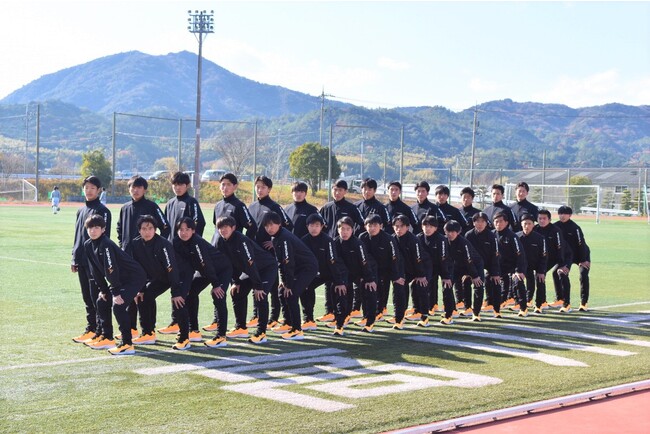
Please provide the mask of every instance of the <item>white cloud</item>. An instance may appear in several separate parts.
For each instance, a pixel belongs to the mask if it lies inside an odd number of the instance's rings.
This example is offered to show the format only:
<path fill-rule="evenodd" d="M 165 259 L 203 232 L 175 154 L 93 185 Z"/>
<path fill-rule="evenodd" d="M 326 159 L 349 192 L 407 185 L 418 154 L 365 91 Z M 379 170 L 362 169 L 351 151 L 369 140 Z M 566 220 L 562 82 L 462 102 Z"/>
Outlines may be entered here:
<path fill-rule="evenodd" d="M 380 57 L 377 61 L 377 65 L 382 68 L 394 71 L 402 71 L 407 70 L 411 68 L 411 66 L 408 62 L 400 61 L 391 58 L 385 57 Z"/>

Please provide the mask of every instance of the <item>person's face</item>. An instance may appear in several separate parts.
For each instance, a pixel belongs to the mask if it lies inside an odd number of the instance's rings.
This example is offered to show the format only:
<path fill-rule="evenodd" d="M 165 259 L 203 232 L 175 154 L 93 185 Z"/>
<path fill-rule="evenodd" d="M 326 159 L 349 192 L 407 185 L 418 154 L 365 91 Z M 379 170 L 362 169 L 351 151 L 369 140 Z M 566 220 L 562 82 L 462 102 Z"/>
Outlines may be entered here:
<path fill-rule="evenodd" d="M 416 197 L 418 202 L 421 203 L 428 198 L 428 191 L 423 187 L 418 187 L 416 191 Z"/>
<path fill-rule="evenodd" d="M 307 193 L 303 191 L 292 191 L 292 196 L 294 201 L 297 202 L 301 202 L 305 201 L 306 195 Z"/>
<path fill-rule="evenodd" d="M 568 222 L 571 218 L 571 214 L 559 214 L 558 217 L 561 222 L 564 223 Z"/>
<path fill-rule="evenodd" d="M 484 231 L 487 227 L 487 222 L 482 218 L 478 218 L 477 220 L 473 222 L 474 226 L 479 233 Z"/>
<path fill-rule="evenodd" d="M 426 224 L 422 224 L 422 229 L 424 233 L 427 237 L 430 236 L 431 236 L 437 231 L 437 227 L 433 225 Z"/>
<path fill-rule="evenodd" d="M 323 226 L 320 222 L 316 221 L 309 224 L 307 227 L 309 234 L 314 237 L 318 236 L 321 233 Z"/>
<path fill-rule="evenodd" d="M 105 228 L 101 228 L 100 226 L 94 226 L 86 229 L 88 234 L 89 238 L 93 240 L 97 240 L 105 231 Z"/>
<path fill-rule="evenodd" d="M 172 184 L 172 188 L 176 196 L 182 196 L 186 193 L 188 189 L 188 185 L 186 184 L 179 183 L 177 184 Z"/>
<path fill-rule="evenodd" d="M 459 233 L 455 231 L 445 231 L 447 237 L 452 243 L 457 238 Z"/>
<path fill-rule="evenodd" d="M 84 195 L 87 201 L 91 201 L 94 200 L 98 197 L 99 193 L 99 189 L 93 184 L 89 182 L 87 182 L 83 187 Z"/>
<path fill-rule="evenodd" d="M 401 189 L 394 185 L 393 185 L 389 187 L 388 191 L 390 200 L 393 201 L 397 201 L 395 200 L 399 199 L 401 193 Z"/>
<path fill-rule="evenodd" d="M 258 181 L 255 185 L 256 192 L 258 199 L 262 199 L 268 196 L 269 196 L 270 188 L 262 182 Z"/>
<path fill-rule="evenodd" d="M 503 198 L 503 193 L 498 189 L 493 189 L 491 192 L 492 199 L 494 203 L 500 202 Z"/>
<path fill-rule="evenodd" d="M 361 191 L 362 193 L 363 198 L 366 200 L 372 199 L 375 196 L 376 190 L 372 188 L 366 187 L 362 187 Z"/>
<path fill-rule="evenodd" d="M 186 223 L 182 223 L 179 228 L 177 233 L 179 237 L 182 241 L 187 241 L 192 237 L 195 232 L 195 230 L 189 227 L 188 227 Z"/>
<path fill-rule="evenodd" d="M 437 192 L 439 193 L 436 193 L 436 199 L 439 204 L 443 204 L 447 203 L 448 199 L 449 196 L 445 193 L 441 192 Z"/>
<path fill-rule="evenodd" d="M 393 228 L 395 233 L 398 237 L 405 235 L 407 231 L 408 233 L 409 226 L 402 223 L 403 222 L 398 221 L 393 224 Z"/>
<path fill-rule="evenodd" d="M 508 222 L 503 218 L 498 218 L 493 221 L 493 222 L 495 229 L 500 232 L 501 231 L 505 229 L 508 225 Z"/>
<path fill-rule="evenodd" d="M 153 239 L 155 234 L 156 230 L 155 226 L 149 222 L 145 222 L 140 225 L 139 232 L 140 235 L 144 241 L 149 241 Z"/>
<path fill-rule="evenodd" d="M 472 205 L 473 203 L 473 197 L 468 193 L 464 193 L 461 197 L 461 201 L 463 206 L 466 207 L 468 207 Z"/>
<path fill-rule="evenodd" d="M 365 227 L 370 236 L 374 236 L 378 235 L 381 230 L 381 225 L 377 223 L 370 223 L 365 225 Z"/>
<path fill-rule="evenodd" d="M 217 229 L 221 237 L 227 240 L 229 239 L 236 228 L 232 226 L 225 225 Z"/>
<path fill-rule="evenodd" d="M 341 224 L 337 229 L 337 231 L 341 239 L 345 241 L 349 240 L 352 236 L 353 232 L 353 228 L 350 226 L 346 224 Z"/>
<path fill-rule="evenodd" d="M 539 214 L 538 217 L 538 222 L 540 227 L 545 227 L 549 225 L 550 224 L 550 220 L 547 216 L 543 214 Z"/>
<path fill-rule="evenodd" d="M 143 186 L 137 186 L 131 185 L 129 188 L 129 192 L 131 196 L 134 201 L 138 201 L 143 198 L 146 190 L 145 190 Z"/>
<path fill-rule="evenodd" d="M 266 232 L 272 237 L 276 235 L 280 229 L 281 225 L 280 224 L 269 222 L 265 227 Z"/>
<path fill-rule="evenodd" d="M 225 197 L 229 197 L 234 194 L 237 188 L 237 184 L 233 184 L 230 180 L 225 179 L 221 181 L 220 186 L 220 190 L 223 196 Z"/>
<path fill-rule="evenodd" d="M 347 192 L 347 190 L 343 188 L 336 187 L 332 187 L 332 195 L 335 201 L 337 201 L 342 200 L 345 196 Z"/>
<path fill-rule="evenodd" d="M 533 231 L 534 226 L 534 222 L 530 220 L 525 220 L 521 222 L 521 226 L 524 233 L 524 234 L 528 235 L 529 234 Z"/>
<path fill-rule="evenodd" d="M 525 199 L 528 195 L 528 191 L 523 187 L 519 187 L 516 189 L 516 193 L 517 201 L 521 201 Z"/>

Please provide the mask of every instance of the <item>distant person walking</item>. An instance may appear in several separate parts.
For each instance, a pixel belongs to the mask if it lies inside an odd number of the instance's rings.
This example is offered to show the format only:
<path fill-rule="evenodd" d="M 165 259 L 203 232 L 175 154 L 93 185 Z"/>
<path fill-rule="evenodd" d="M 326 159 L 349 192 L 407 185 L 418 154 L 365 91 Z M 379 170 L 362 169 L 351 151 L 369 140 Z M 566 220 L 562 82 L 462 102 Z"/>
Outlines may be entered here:
<path fill-rule="evenodd" d="M 51 198 L 52 208 L 53 214 L 57 214 L 60 209 L 60 205 L 59 207 L 61 197 L 61 193 L 60 192 L 58 186 L 54 186 L 53 190 L 51 193 Z"/>

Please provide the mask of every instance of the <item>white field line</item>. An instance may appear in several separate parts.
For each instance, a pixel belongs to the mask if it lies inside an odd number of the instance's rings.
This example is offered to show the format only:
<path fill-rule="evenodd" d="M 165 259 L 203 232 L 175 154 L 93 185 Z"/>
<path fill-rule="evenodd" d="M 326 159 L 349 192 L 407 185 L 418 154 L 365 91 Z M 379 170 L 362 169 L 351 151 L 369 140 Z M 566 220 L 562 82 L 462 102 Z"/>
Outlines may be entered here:
<path fill-rule="evenodd" d="M 10 260 L 22 262 L 26 262 L 33 263 L 49 265 L 61 266 L 70 267 L 70 264 L 57 263 L 38 260 L 35 260 L 19 258 L 4 256 L 0 256 L 0 260 Z"/>
<path fill-rule="evenodd" d="M 650 301 L 643 301 L 641 302 L 637 302 L 621 304 L 605 306 L 595 307 L 593 308 L 597 309 L 612 309 L 621 307 L 625 307 L 641 305 L 650 305 Z"/>
<path fill-rule="evenodd" d="M 546 334 L 557 335 L 565 337 L 573 337 L 583 339 L 597 340 L 624 344 L 650 348 L 650 341 L 638 340 L 612 337 L 608 336 L 591 334 L 587 334 L 579 332 L 574 332 L 566 330 L 559 330 L 549 329 L 541 327 L 525 326 L 510 324 L 503 324 L 502 327 L 522 331 L 526 331 L 537 334 Z"/>

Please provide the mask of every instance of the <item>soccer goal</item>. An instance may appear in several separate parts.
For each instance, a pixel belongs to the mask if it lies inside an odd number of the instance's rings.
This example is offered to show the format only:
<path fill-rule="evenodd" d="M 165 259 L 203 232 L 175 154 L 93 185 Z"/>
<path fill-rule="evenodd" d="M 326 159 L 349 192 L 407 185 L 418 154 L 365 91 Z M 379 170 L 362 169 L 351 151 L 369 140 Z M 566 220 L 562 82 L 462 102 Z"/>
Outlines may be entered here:
<path fill-rule="evenodd" d="M 2 178 L 0 181 L 0 201 L 28 202 L 30 201 L 37 202 L 37 190 L 34 185 L 24 179 L 8 178 Z"/>
<path fill-rule="evenodd" d="M 528 197 L 528 200 L 536 205 L 541 209 L 547 209 L 555 213 L 561 205 L 566 205 L 570 206 L 575 214 L 590 215 L 594 215 L 598 223 L 602 213 L 619 214 L 621 210 L 613 209 L 609 209 L 603 205 L 601 195 L 602 191 L 600 185 L 553 185 L 529 184 L 530 189 Z M 512 183 L 504 185 L 505 189 L 504 202 L 510 205 L 516 201 L 516 184 Z"/>

